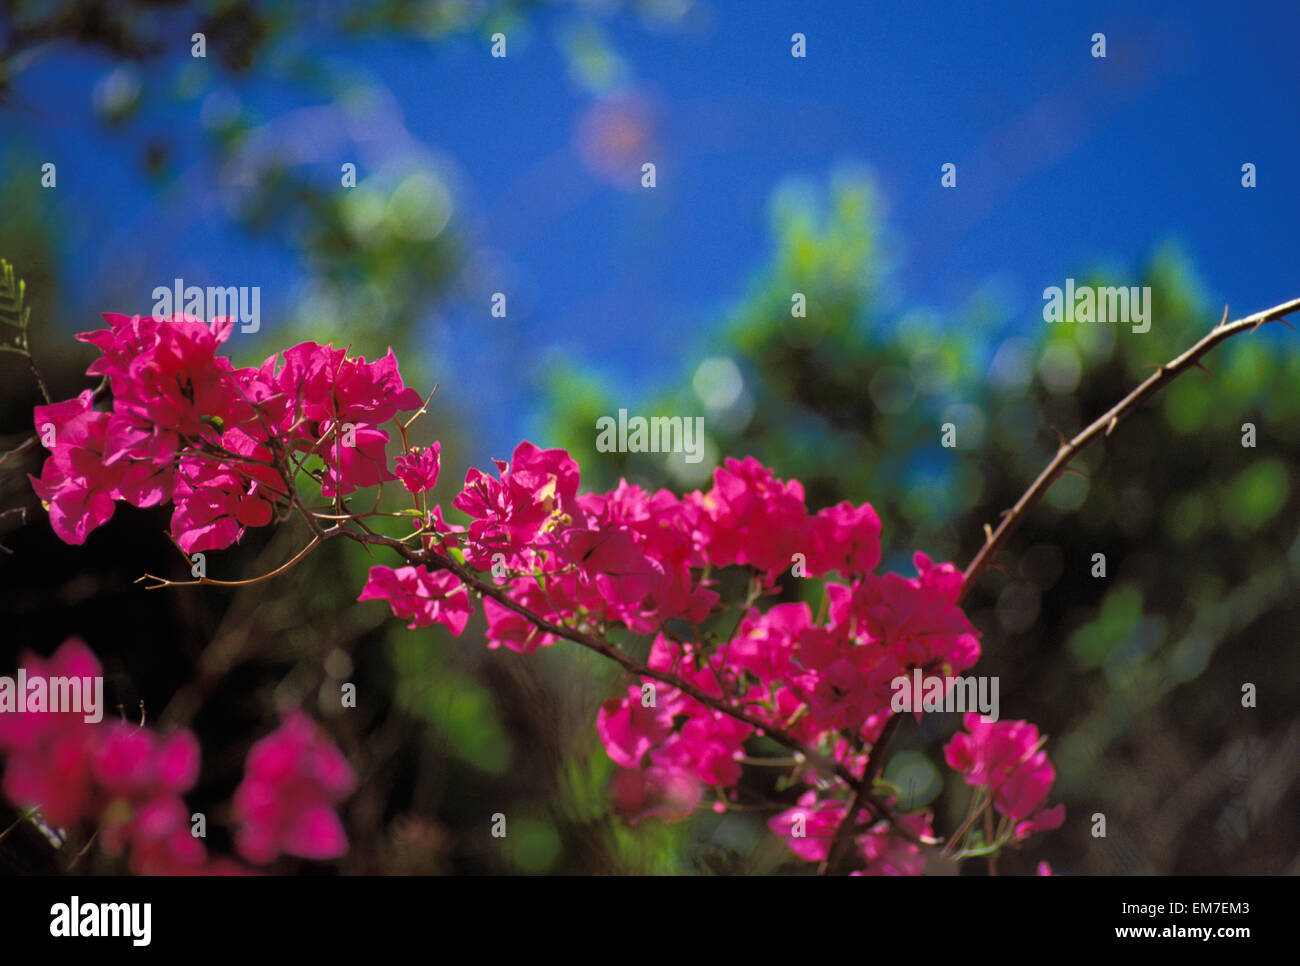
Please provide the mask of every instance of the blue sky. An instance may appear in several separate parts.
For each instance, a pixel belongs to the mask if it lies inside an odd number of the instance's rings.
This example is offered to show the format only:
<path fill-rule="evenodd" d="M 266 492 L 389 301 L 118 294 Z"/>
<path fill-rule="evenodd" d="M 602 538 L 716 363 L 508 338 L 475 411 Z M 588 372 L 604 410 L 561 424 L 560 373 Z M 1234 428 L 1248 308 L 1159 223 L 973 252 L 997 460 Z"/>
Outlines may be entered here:
<path fill-rule="evenodd" d="M 767 210 L 773 190 L 792 176 L 823 180 L 840 165 L 865 165 L 881 186 L 891 235 L 903 254 L 896 288 L 902 305 L 953 309 L 993 281 L 1016 328 L 1041 324 L 1041 289 L 1098 264 L 1129 272 L 1157 243 L 1176 239 L 1195 264 L 1211 295 L 1244 314 L 1296 295 L 1295 227 L 1300 219 L 1300 110 L 1293 44 L 1300 31 L 1300 4 L 1180 2 L 1062 4 L 791 2 L 748 0 L 701 7 L 686 29 L 657 32 L 626 13 L 601 23 L 626 68 L 625 94 L 645 109 L 660 184 L 653 192 L 617 187 L 581 163 L 573 145 L 594 94 L 574 80 L 560 48 L 573 19 L 564 8 L 543 12 L 527 30 L 512 31 L 507 59 L 491 61 L 479 36 L 435 47 L 416 41 L 344 41 L 302 30 L 297 45 L 386 86 L 411 144 L 437 155 L 456 189 L 457 215 L 518 297 L 507 328 L 484 335 L 482 305 L 454 302 L 442 308 L 450 329 L 436 343 L 460 365 L 441 382 L 482 403 L 482 438 L 497 456 L 540 426 L 537 377 L 553 344 L 577 364 L 602 373 L 635 404 L 638 395 L 684 378 L 768 251 Z M 248 239 L 232 228 L 202 171 L 200 104 L 168 103 L 143 116 L 140 125 L 195 161 L 189 176 L 159 199 L 139 172 L 140 142 L 121 132 L 104 133 L 91 108 L 94 86 L 114 65 L 102 54 L 68 49 L 31 67 L 16 85 L 21 107 L 0 112 L 0 136 L 38 158 L 58 161 L 60 205 L 68 227 L 63 251 L 77 306 L 147 311 L 148 306 L 102 306 L 116 280 L 141 268 L 149 279 L 214 276 L 262 286 L 268 327 L 301 272 L 290 251 Z M 310 95 L 263 78 L 222 85 L 269 120 L 314 103 Z M 172 74 L 188 57 L 188 48 L 141 72 L 146 87 Z M 958 188 L 940 188 L 940 164 L 958 164 Z M 790 35 L 807 34 L 808 58 L 790 57 Z M 1257 164 L 1258 188 L 1242 189 L 1240 165 Z M 1090 57 L 1090 36 L 1106 33 L 1107 59 Z M 325 156 L 305 162 L 337 167 Z"/>

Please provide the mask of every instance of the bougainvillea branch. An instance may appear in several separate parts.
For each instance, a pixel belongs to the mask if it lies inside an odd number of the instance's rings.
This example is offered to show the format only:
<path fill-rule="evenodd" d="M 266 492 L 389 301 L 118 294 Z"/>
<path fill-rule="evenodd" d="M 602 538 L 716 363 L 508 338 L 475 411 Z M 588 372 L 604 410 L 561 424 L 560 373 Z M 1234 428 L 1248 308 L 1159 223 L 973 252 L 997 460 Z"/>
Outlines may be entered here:
<path fill-rule="evenodd" d="M 1080 452 L 1097 439 L 1111 434 L 1121 420 L 1181 372 L 1193 367 L 1204 369 L 1200 359 L 1212 348 L 1236 334 L 1257 329 L 1268 321 L 1285 321 L 1286 314 L 1300 309 L 1300 299 L 1295 299 L 1229 323 L 1227 306 L 1219 324 L 1193 346 L 1170 362 L 1155 367 L 1155 372 L 1104 414 L 1067 442 L 1062 439 L 1057 453 L 1010 510 L 1004 513 L 997 529 L 986 528 L 986 541 L 964 572 L 958 595 L 959 601 L 993 562 L 998 551 L 1031 509 L 1060 476 L 1070 471 L 1070 463 Z M 829 856 L 819 870 L 824 874 L 834 871 L 849 840 L 858 810 L 869 797 L 875 774 L 869 762 L 867 771 L 854 791 L 852 803 L 836 830 Z M 872 760 L 881 754 L 895 732 L 899 719 L 895 716 L 872 749 Z M 991 854 L 989 860 L 991 874 L 995 868 Z M 956 845 L 957 835 L 948 845 Z M 986 817 L 991 823 L 991 813 L 986 812 Z"/>
<path fill-rule="evenodd" d="M 191 565 L 192 581 L 145 575 L 152 589 L 209 585 L 237 587 L 275 579 L 337 536 L 396 554 L 398 568 L 375 562 L 357 599 L 382 601 L 412 629 L 441 625 L 458 638 L 478 605 L 484 612 L 487 644 L 527 654 L 565 639 L 616 663 L 633 681 L 596 713 L 596 732 L 617 769 L 610 789 L 626 817 L 680 820 L 696 808 L 707 788 L 718 811 L 753 807 L 739 799 L 744 765 L 782 767 L 784 787 L 806 785 L 796 803 L 767 822 L 794 854 L 829 874 L 843 866 L 852 845 L 858 874 L 920 874 L 938 837 L 929 811 L 900 809 L 898 790 L 881 778 L 886 749 L 906 713 L 922 713 L 922 677 L 943 691 L 980 657 L 979 636 L 958 603 L 1024 514 L 1085 446 L 1221 339 L 1292 311 L 1298 301 L 1220 328 L 1158 372 L 1060 451 L 965 571 L 916 553 L 914 577 L 875 572 L 881 558 L 880 521 L 870 504 L 841 503 L 811 513 L 798 480 L 783 480 L 753 458 L 724 460 L 707 491 L 650 493 L 624 481 L 607 493 L 579 493 L 579 466 L 567 452 L 522 442 L 492 476 L 471 467 L 452 505 L 469 523 L 450 524 L 428 499 L 440 473 L 440 445 L 411 446 L 407 431 L 430 402 L 403 384 L 393 353 L 371 362 L 311 341 L 277 353 L 255 368 L 237 369 L 219 350 L 231 333 L 232 321 L 107 315 L 108 328 L 78 336 L 101 351 L 87 373 L 108 381 L 112 408 L 100 410 L 97 390 L 34 409 L 35 436 L 50 453 L 34 485 L 60 538 L 77 545 L 112 517 L 116 504 L 174 507 L 168 537 Z M 163 736 L 125 724 L 103 729 L 53 717 L 34 732 L 0 732 L 0 751 L 10 757 L 4 791 L 19 806 L 36 805 L 60 827 L 93 820 L 106 848 L 139 869 L 209 871 L 221 867 L 184 838 L 182 796 L 198 775 L 198 743 L 186 730 Z M 247 863 L 266 864 L 282 853 L 321 860 L 342 855 L 347 843 L 334 807 L 355 786 L 352 769 L 321 731 L 299 712 L 255 747 L 234 804 L 236 850 Z M 945 845 L 951 859 L 988 857 L 1064 822 L 1064 807 L 1045 805 L 1055 774 L 1035 726 L 963 710 L 963 728 L 944 749 L 946 762 L 974 789 L 970 814 Z M 241 580 L 207 577 L 206 556 L 297 514 L 312 534 L 305 547 L 266 574 Z M 786 576 L 821 581 L 818 614 L 804 601 L 769 604 Z M 748 592 L 728 605 L 717 589 L 721 571 L 740 572 Z M 382 510 L 385 483 L 400 482 L 411 506 L 399 511 Z M 95 657 L 77 643 L 56 656 L 63 663 L 97 669 Z M 648 658 L 639 659 L 618 643 L 621 633 L 652 638 Z M 762 736 L 796 755 L 765 760 L 747 743 Z M 85 765 L 72 779 L 48 770 L 56 752 Z M 354 512 L 350 497 L 374 489 L 373 507 Z M 381 520 L 411 528 L 404 538 L 381 532 Z M 146 766 L 123 773 L 126 756 Z"/>
<path fill-rule="evenodd" d="M 757 734 L 764 735 L 796 753 L 809 764 L 857 787 L 858 780 L 843 763 L 832 760 L 793 736 L 789 732 L 705 691 L 672 672 L 652 668 L 605 639 L 550 620 L 517 602 L 498 586 L 484 580 L 461 564 L 432 550 L 414 548 L 397 539 L 374 533 L 364 533 L 338 526 L 321 532 L 291 563 L 300 559 L 322 539 L 343 536 L 364 544 L 384 546 L 394 550 L 410 563 L 451 572 L 477 594 L 494 600 L 526 620 L 540 631 L 571 641 L 616 663 L 630 674 L 662 682 L 711 708 L 754 727 Z M 920 841 L 916 835 L 900 823 L 885 804 L 868 795 L 858 801 L 858 808 L 866 808 L 895 827 L 908 841 Z M 242 582 L 203 580 L 173 582 L 154 577 L 150 590 L 171 586 L 195 586 L 207 582 L 231 587 Z M 288 568 L 288 563 L 274 573 L 253 580 L 264 580 Z"/>
<path fill-rule="evenodd" d="M 875 779 L 883 765 L 884 752 L 902 720 L 900 716 L 894 715 L 888 721 L 880 736 L 873 745 L 861 778 L 856 784 L 849 807 L 836 830 L 828 855 L 819 868 L 819 874 L 825 875 L 832 874 L 840 864 L 847 848 L 856 822 L 853 818 L 872 800 L 871 791 Z"/>
<path fill-rule="evenodd" d="M 984 544 L 965 570 L 959 597 L 965 595 L 993 561 L 998 551 L 1032 508 L 1060 476 L 1066 472 L 1072 460 L 1090 444 L 1112 432 L 1120 421 L 1180 373 L 1190 368 L 1204 368 L 1200 361 L 1203 356 L 1220 343 L 1242 332 L 1253 331 L 1269 321 L 1285 321 L 1285 316 L 1300 309 L 1300 297 L 1229 323 L 1226 308 L 1221 322 L 1193 346 L 1170 362 L 1158 366 L 1150 376 L 1114 406 L 1071 439 L 1062 442 L 1054 457 L 1010 510 L 1005 512 L 997 528 L 989 530 Z"/>

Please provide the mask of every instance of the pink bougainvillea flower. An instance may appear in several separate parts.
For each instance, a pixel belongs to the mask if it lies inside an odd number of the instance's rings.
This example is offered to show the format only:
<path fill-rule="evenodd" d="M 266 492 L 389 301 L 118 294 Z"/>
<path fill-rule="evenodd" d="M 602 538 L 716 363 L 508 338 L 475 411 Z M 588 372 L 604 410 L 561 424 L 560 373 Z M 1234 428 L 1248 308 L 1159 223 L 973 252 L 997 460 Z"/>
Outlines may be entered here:
<path fill-rule="evenodd" d="M 865 863 L 864 868 L 853 872 L 852 875 L 882 876 L 920 876 L 924 871 L 926 860 L 919 846 L 900 835 L 883 820 L 855 841 L 859 854 Z M 932 838 L 931 815 L 928 811 L 898 817 L 900 825 L 919 838 Z"/>
<path fill-rule="evenodd" d="M 602 704 L 597 716 L 597 732 L 611 759 L 625 768 L 638 768 L 645 754 L 664 740 L 672 731 L 671 714 L 667 706 L 644 707 L 641 687 L 629 686 L 627 698 L 609 699 Z"/>
<path fill-rule="evenodd" d="M 806 603 L 787 603 L 776 605 L 761 613 L 755 608 L 750 608 L 742 618 L 727 651 L 728 666 L 749 671 L 765 686 L 790 679 L 796 672 L 794 661 L 796 643 L 804 633 L 813 627 L 812 611 Z"/>
<path fill-rule="evenodd" d="M 187 553 L 227 548 L 241 538 L 244 531 L 242 520 L 249 516 L 241 511 L 245 498 L 245 479 L 236 471 L 209 458 L 182 459 L 177 470 L 174 495 L 175 502 L 171 522 L 171 531 L 181 549 Z"/>
<path fill-rule="evenodd" d="M 105 314 L 110 328 L 81 334 L 76 337 L 99 348 L 102 356 L 87 369 L 87 375 L 106 375 L 110 381 L 116 413 L 132 416 L 143 425 L 158 427 L 192 437 L 200 435 L 205 417 L 231 422 L 240 403 L 229 379 L 232 368 L 227 358 L 218 355 L 218 347 L 228 338 L 234 323 L 228 318 L 214 319 L 211 324 L 187 315 L 158 318 Z"/>
<path fill-rule="evenodd" d="M 516 557 L 530 546 L 549 519 L 575 507 L 579 475 L 577 463 L 562 449 L 542 450 L 526 440 L 516 447 L 510 463 L 496 460 L 499 480 L 472 468 L 467 473 L 462 491 L 453 500 L 453 505 L 474 519 L 468 530 L 467 558 L 477 566 L 487 566 L 496 552 L 506 554 L 508 566 L 517 567 Z"/>
<path fill-rule="evenodd" d="M 1025 721 L 986 722 L 979 714 L 971 712 L 964 715 L 963 724 L 967 733 L 958 732 L 944 749 L 946 760 L 951 767 L 962 774 L 969 785 L 988 788 L 998 810 L 1016 822 L 1016 839 L 1020 840 L 1034 832 L 1056 828 L 1064 821 L 1064 806 L 1039 811 L 1055 778 L 1055 771 L 1045 752 L 1041 750 L 1042 741 L 1035 726 Z"/>
<path fill-rule="evenodd" d="M 879 517 L 869 503 L 856 508 L 846 500 L 837 505 L 821 510 L 809 520 L 806 535 L 807 555 L 807 574 L 818 577 L 834 570 L 845 577 L 865 575 L 875 569 L 881 558 L 880 532 L 881 524 Z"/>
<path fill-rule="evenodd" d="M 276 378 L 283 392 L 302 401 L 302 415 L 310 421 L 336 420 L 340 422 L 377 426 L 393 418 L 398 412 L 418 409 L 423 403 L 418 393 L 403 384 L 391 346 L 383 358 L 369 363 L 361 358 L 347 356 L 346 350 L 311 342 L 304 342 L 283 352 L 284 364 Z"/>
<path fill-rule="evenodd" d="M 86 722 L 83 711 L 28 711 L 16 715 L 10 707 L 0 714 L 0 750 L 7 758 L 3 786 L 6 797 L 21 807 L 40 806 L 47 822 L 57 828 L 71 828 L 96 814 L 97 796 L 92 766 L 99 726 Z M 80 639 L 70 638 L 46 661 L 29 654 L 20 655 L 20 666 L 24 668 L 30 680 L 66 677 L 93 678 L 103 675 L 98 659 Z"/>
<path fill-rule="evenodd" d="M 382 430 L 363 424 L 338 424 L 326 419 L 320 424 L 321 442 L 316 449 L 324 460 L 326 467 L 321 489 L 322 495 L 329 499 L 396 479 L 388 467 L 386 448 L 389 440 L 388 434 Z"/>
<path fill-rule="evenodd" d="M 826 859 L 835 833 L 848 808 L 845 802 L 834 800 L 819 801 L 816 791 L 809 791 L 801 795 L 795 808 L 788 809 L 771 818 L 768 823 L 770 829 L 776 834 L 785 838 L 792 852 L 806 861 L 819 862 Z"/>
<path fill-rule="evenodd" d="M 428 448 L 413 447 L 409 453 L 397 458 L 395 468 L 396 474 L 408 491 L 414 494 L 429 490 L 435 486 L 440 471 L 440 443 L 434 442 Z"/>
<path fill-rule="evenodd" d="M 347 761 L 321 729 L 301 712 L 293 712 L 276 731 L 255 743 L 248 756 L 244 778 L 234 795 L 234 815 L 240 826 L 236 834 L 236 847 L 245 860 L 264 865 L 281 854 L 320 860 L 335 859 L 347 852 L 347 837 L 334 806 L 353 791 L 355 776 Z"/>
<path fill-rule="evenodd" d="M 7 798 L 21 807 L 39 806 L 46 822 L 56 828 L 72 828 L 95 814 L 96 804 L 95 791 L 91 767 L 95 748 L 93 726 L 85 724 L 82 729 L 47 736 L 39 745 L 12 754 L 6 764 L 3 789 Z"/>
<path fill-rule="evenodd" d="M 108 521 L 114 513 L 114 498 L 122 475 L 121 467 L 105 464 L 104 452 L 111 415 L 92 409 L 92 391 L 86 390 L 74 399 L 52 405 L 35 407 L 34 419 L 37 434 L 51 451 L 39 478 L 29 477 L 36 493 L 48 507 L 52 527 L 60 538 L 72 545 L 82 545 L 90 532 Z"/>
<path fill-rule="evenodd" d="M 743 769 L 738 760 L 743 754 L 744 741 L 753 733 L 753 727 L 730 716 L 719 714 L 698 714 L 689 718 L 662 748 L 651 753 L 656 764 L 672 764 L 683 768 L 690 767 L 702 782 L 709 786 L 728 787 L 739 781 Z"/>
<path fill-rule="evenodd" d="M 138 875 L 186 875 L 213 874 L 212 866 L 207 865 L 207 852 L 202 842 L 193 835 L 190 811 L 181 799 L 173 796 L 151 799 L 139 806 L 135 813 L 130 834 L 130 853 L 128 864 L 131 871 Z"/>
<path fill-rule="evenodd" d="M 596 587 L 602 597 L 619 612 L 640 604 L 662 584 L 663 568 L 643 552 L 629 533 L 619 529 L 597 530 L 575 528 L 565 532 L 562 544 L 561 559 L 577 568 L 584 577 Z"/>
<path fill-rule="evenodd" d="M 1058 828 L 1063 824 L 1065 817 L 1065 807 L 1062 803 L 1050 808 L 1042 809 L 1033 813 L 1028 820 L 1016 824 L 1014 836 L 1016 841 L 1021 841 L 1033 834 L 1042 831 L 1048 831 Z"/>
<path fill-rule="evenodd" d="M 182 458 L 176 471 L 171 529 L 176 542 L 186 553 L 225 548 L 241 539 L 246 528 L 270 524 L 284 491 L 284 483 L 273 468 L 253 463 L 217 461 L 205 456 Z M 270 461 L 271 449 L 237 427 L 222 434 L 222 444 L 227 450 L 250 460 Z"/>
<path fill-rule="evenodd" d="M 694 519 L 698 515 L 665 489 L 649 494 L 639 487 L 622 482 L 609 494 L 586 494 L 578 498 L 573 528 L 558 533 L 561 558 L 582 568 L 584 582 L 595 587 L 603 599 L 614 603 L 606 613 L 637 633 L 652 633 L 668 620 L 681 618 L 696 624 L 705 621 L 719 597 L 691 572 L 707 562 L 693 539 Z"/>
<path fill-rule="evenodd" d="M 120 722 L 105 724 L 98 742 L 94 764 L 95 776 L 100 785 L 111 794 L 123 795 L 136 794 L 147 796 L 168 793 L 181 793 L 190 789 L 198 778 L 200 752 L 198 744 L 192 733 L 182 730 L 163 737 L 143 728 Z"/>
<path fill-rule="evenodd" d="M 714 487 L 705 494 L 692 494 L 688 501 L 699 510 L 696 535 L 697 543 L 715 565 L 748 564 L 763 572 L 770 584 L 781 571 L 791 567 L 793 553 L 800 548 L 807 518 L 803 487 L 798 481 L 783 482 L 753 457 L 742 460 L 727 458 L 714 472 Z"/>
<path fill-rule="evenodd" d="M 699 804 L 703 786 L 689 771 L 652 765 L 646 768 L 616 768 L 610 780 L 611 803 L 615 812 L 632 825 L 653 816 L 670 823 L 683 821 Z"/>
<path fill-rule="evenodd" d="M 459 579 L 449 571 L 431 572 L 423 566 L 409 566 L 397 569 L 382 565 L 371 567 L 368 581 L 357 600 L 381 599 L 388 601 L 395 616 L 410 619 L 409 630 L 441 623 L 457 637 L 462 633 L 472 612 L 472 605 L 467 592 Z"/>
<path fill-rule="evenodd" d="M 128 865 L 136 874 L 179 874 L 198 871 L 208 857 L 202 843 L 192 835 L 189 810 L 180 796 L 194 785 L 199 771 L 199 749 L 197 741 L 189 731 L 179 731 L 165 736 L 122 722 L 112 722 L 100 730 L 92 768 L 100 793 L 102 812 L 100 830 L 105 849 L 112 855 L 129 851 Z"/>
<path fill-rule="evenodd" d="M 488 626 L 488 647 L 493 648 L 501 646 L 525 654 L 534 652 L 537 648 L 552 645 L 557 639 L 554 635 L 540 630 L 535 623 L 485 595 L 483 599 L 484 611 Z M 516 580 L 512 586 L 510 596 L 514 601 L 546 619 L 557 622 L 564 619 L 558 608 L 569 611 L 577 608 L 568 597 L 564 583 L 556 580 L 544 592 L 533 578 L 524 577 Z"/>

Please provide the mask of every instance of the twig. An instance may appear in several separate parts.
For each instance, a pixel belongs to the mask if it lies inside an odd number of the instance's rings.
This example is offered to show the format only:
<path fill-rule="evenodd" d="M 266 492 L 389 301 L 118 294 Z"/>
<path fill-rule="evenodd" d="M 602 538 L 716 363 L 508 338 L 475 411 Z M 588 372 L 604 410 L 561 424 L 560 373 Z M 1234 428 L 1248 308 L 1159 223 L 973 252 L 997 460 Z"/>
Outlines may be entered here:
<path fill-rule="evenodd" d="M 34 434 L 27 437 L 23 442 L 13 449 L 0 454 L 0 467 L 10 459 L 24 452 L 29 449 L 37 443 L 38 437 Z"/>
<path fill-rule="evenodd" d="M 1085 448 L 1099 437 L 1108 436 L 1120 421 L 1177 374 L 1199 364 L 1199 358 L 1221 342 L 1243 331 L 1252 330 L 1269 321 L 1281 320 L 1287 314 L 1300 310 L 1300 297 L 1231 323 L 1222 322 L 1182 355 L 1163 365 L 1118 403 L 1069 441 L 1061 444 L 1055 456 L 991 533 L 964 573 L 958 599 L 962 598 L 990 565 L 995 555 L 1030 510 L 1069 466 L 1070 462 Z"/>
<path fill-rule="evenodd" d="M 883 763 L 884 750 L 896 731 L 902 719 L 901 714 L 894 714 L 886 722 L 879 737 L 872 745 L 861 779 L 856 785 L 849 807 L 837 828 L 826 859 L 819 868 L 819 875 L 828 875 L 837 868 L 849 843 L 858 812 L 871 796 L 875 778 Z"/>
<path fill-rule="evenodd" d="M 1028 512 L 1059 477 L 1067 472 L 1079 473 L 1069 465 L 1079 453 L 1100 436 L 1109 436 L 1123 418 L 1180 372 L 1193 367 L 1204 368 L 1199 359 L 1216 345 L 1236 334 L 1275 320 L 1300 309 L 1299 298 L 1231 323 L 1227 323 L 1227 306 L 1220 324 L 1188 350 L 1170 362 L 1157 367 L 1155 372 L 1113 407 L 1069 441 L 1054 427 L 1058 439 L 1058 451 L 1049 464 L 1010 510 L 1004 511 L 996 531 L 985 525 L 985 543 L 965 571 L 958 597 L 959 601 L 987 568 L 996 565 L 994 559 L 997 552 Z M 862 796 L 870 794 L 873 780 L 872 760 L 881 756 L 898 720 L 896 715 L 890 721 L 873 747 L 862 781 L 856 788 L 852 804 L 838 827 L 828 857 L 819 870 L 826 875 L 836 867 L 848 843 Z M 996 875 L 996 865 L 990 855 L 989 875 Z"/>
<path fill-rule="evenodd" d="M 287 571 L 308 555 L 320 543 L 320 537 L 314 536 L 308 544 L 288 561 L 271 571 L 255 577 L 237 580 L 223 580 L 204 576 L 191 580 L 173 580 L 146 573 L 135 580 L 136 584 L 150 579 L 156 583 L 146 585 L 145 590 L 155 590 L 171 587 L 206 586 L 237 587 L 249 586 L 272 579 Z"/>
<path fill-rule="evenodd" d="M 39 811 L 39 806 L 32 806 L 22 814 L 9 826 L 0 833 L 0 843 L 11 833 L 25 821 L 29 819 Z"/>

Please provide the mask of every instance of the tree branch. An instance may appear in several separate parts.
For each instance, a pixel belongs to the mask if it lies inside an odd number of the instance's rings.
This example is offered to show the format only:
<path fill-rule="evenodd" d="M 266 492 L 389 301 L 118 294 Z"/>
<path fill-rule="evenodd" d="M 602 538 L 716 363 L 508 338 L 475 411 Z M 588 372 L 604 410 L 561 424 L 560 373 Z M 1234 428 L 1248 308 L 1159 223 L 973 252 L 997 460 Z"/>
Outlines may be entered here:
<path fill-rule="evenodd" d="M 1300 299 L 1296 299 L 1231 323 L 1227 323 L 1227 307 L 1219 325 L 1184 353 L 1168 363 L 1158 366 L 1153 374 L 1108 411 L 1068 442 L 1062 436 L 1056 455 L 1011 510 L 1005 512 L 996 531 L 985 525 L 986 541 L 964 573 L 958 601 L 994 561 L 996 553 L 1029 511 L 1061 475 L 1074 471 L 1069 465 L 1080 452 L 1099 437 L 1109 435 L 1121 420 L 1178 374 L 1192 367 L 1205 369 L 1200 360 L 1210 349 L 1234 335 L 1275 320 L 1300 309 Z M 876 769 L 880 766 L 885 746 L 893 736 L 899 716 L 890 719 L 878 740 L 873 744 L 862 781 L 856 784 L 853 799 L 838 827 L 826 860 L 818 871 L 828 875 L 837 867 L 848 845 L 861 802 L 872 790 Z M 992 859 L 990 855 L 990 874 L 996 874 Z"/>
<path fill-rule="evenodd" d="M 902 719 L 901 714 L 894 714 L 888 719 L 876 741 L 872 745 L 861 779 L 857 784 L 849 807 L 837 828 L 826 858 L 818 870 L 820 875 L 829 875 L 838 867 L 851 838 L 850 833 L 856 823 L 856 815 L 871 796 L 875 778 L 883 763 L 884 749 L 895 733 Z"/>
<path fill-rule="evenodd" d="M 994 560 L 995 555 L 1031 509 L 1052 485 L 1068 468 L 1071 461 L 1086 447 L 1100 437 L 1109 435 L 1121 420 L 1178 374 L 1192 367 L 1201 367 L 1199 359 L 1216 345 L 1241 332 L 1255 329 L 1266 322 L 1283 320 L 1283 316 L 1300 309 L 1300 298 L 1298 298 L 1228 324 L 1226 307 L 1223 321 L 1187 351 L 1170 362 L 1158 367 L 1155 372 L 1113 407 L 1069 441 L 1063 441 L 1055 456 L 991 533 L 986 529 L 986 541 L 965 571 L 958 598 L 959 602 Z"/>

